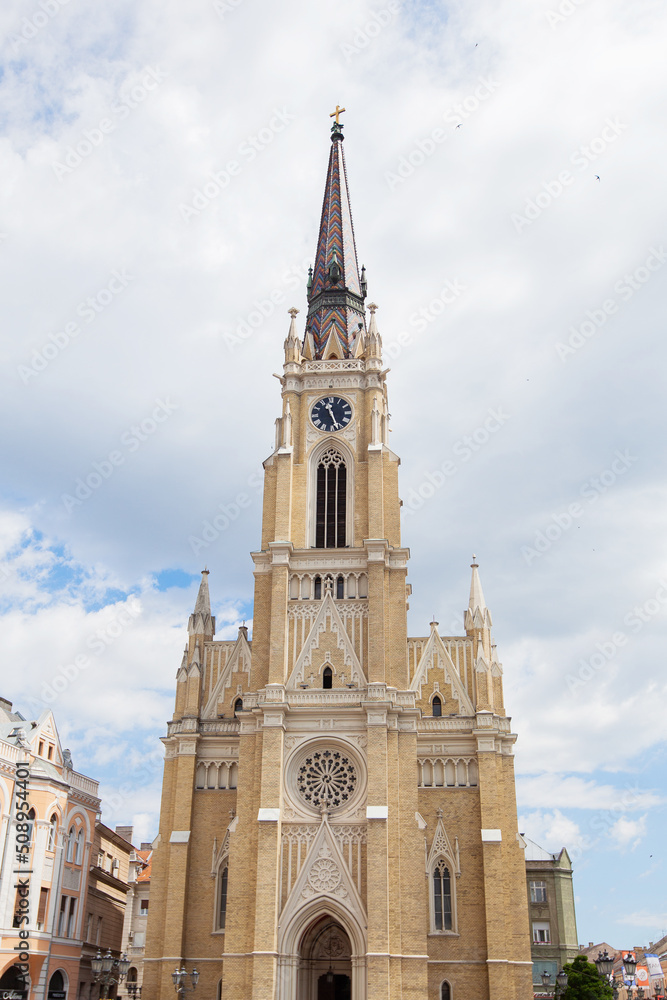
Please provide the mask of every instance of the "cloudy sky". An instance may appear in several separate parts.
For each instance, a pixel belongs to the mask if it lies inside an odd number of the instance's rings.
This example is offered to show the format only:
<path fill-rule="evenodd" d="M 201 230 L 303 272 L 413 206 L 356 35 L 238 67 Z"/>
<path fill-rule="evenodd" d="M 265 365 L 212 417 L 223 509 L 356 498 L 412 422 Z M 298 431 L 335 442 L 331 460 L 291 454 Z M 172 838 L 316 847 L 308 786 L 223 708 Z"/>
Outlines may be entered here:
<path fill-rule="evenodd" d="M 161 773 L 159 738 L 172 711 L 175 674 L 200 570 L 207 564 L 220 637 L 229 639 L 252 613 L 251 550 L 259 546 L 261 462 L 271 452 L 288 307 L 305 308 L 305 270 L 314 252 L 329 143 L 329 111 L 345 105 L 345 144 L 358 247 L 385 340 L 395 451 L 401 454 L 405 544 L 411 547 L 411 634 L 424 634 L 434 612 L 445 635 L 462 631 L 472 553 L 476 551 L 505 674 L 506 700 L 516 733 L 520 829 L 550 851 L 566 845 L 574 859 L 580 942 L 607 940 L 619 948 L 656 939 L 667 929 L 665 836 L 667 533 L 664 389 L 667 247 L 664 177 L 667 10 L 655 0 L 477 0 L 467 3 L 340 0 L 328 5 L 260 0 L 13 0 L 2 5 L 0 252 L 3 272 L 0 581 L 2 693 L 30 718 L 50 705 L 77 768 L 101 779 L 106 823 L 134 822 L 137 841 L 155 835 Z M 230 525 L 204 544 L 202 532 L 223 505 Z"/>

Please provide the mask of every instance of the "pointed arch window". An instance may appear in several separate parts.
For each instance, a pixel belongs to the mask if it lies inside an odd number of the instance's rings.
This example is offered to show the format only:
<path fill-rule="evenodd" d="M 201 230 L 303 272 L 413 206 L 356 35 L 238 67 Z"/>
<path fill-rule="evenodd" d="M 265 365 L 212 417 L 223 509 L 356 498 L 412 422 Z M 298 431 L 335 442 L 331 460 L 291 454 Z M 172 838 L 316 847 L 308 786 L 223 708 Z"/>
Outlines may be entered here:
<path fill-rule="evenodd" d="M 333 685 L 333 676 L 332 669 L 327 666 L 323 671 L 322 679 L 323 681 L 322 685 L 323 689 L 332 689 Z"/>
<path fill-rule="evenodd" d="M 57 834 L 58 818 L 57 814 L 53 814 L 50 819 L 49 836 L 47 850 L 50 852 L 55 851 L 56 847 Z"/>
<path fill-rule="evenodd" d="M 440 859 L 435 866 L 433 873 L 434 922 L 436 931 L 452 930 L 452 904 L 450 871 L 444 859 Z"/>
<path fill-rule="evenodd" d="M 322 456 L 317 467 L 316 494 L 315 548 L 337 548 L 346 546 L 346 510 L 347 488 L 347 469 L 342 456 L 335 448 L 329 448 Z"/>
<path fill-rule="evenodd" d="M 433 717 L 442 717 L 442 703 L 440 697 L 436 695 L 432 701 L 432 713 Z"/>
<path fill-rule="evenodd" d="M 234 715 L 235 717 L 239 711 L 240 713 L 243 709 L 243 701 L 240 697 L 235 700 L 234 706 Z"/>
<path fill-rule="evenodd" d="M 444 981 L 441 986 L 440 1000 L 451 1000 L 451 988 L 449 982 Z"/>
<path fill-rule="evenodd" d="M 75 829 L 73 825 L 69 831 L 67 843 L 66 862 L 73 862 L 75 840 Z"/>
<path fill-rule="evenodd" d="M 228 872 L 228 865 L 226 859 L 220 868 L 218 876 L 217 897 L 216 904 L 217 930 L 225 930 L 227 902 Z"/>
<path fill-rule="evenodd" d="M 83 829 L 80 829 L 78 834 L 76 843 L 75 864 L 81 865 L 83 860 L 84 833 Z"/>

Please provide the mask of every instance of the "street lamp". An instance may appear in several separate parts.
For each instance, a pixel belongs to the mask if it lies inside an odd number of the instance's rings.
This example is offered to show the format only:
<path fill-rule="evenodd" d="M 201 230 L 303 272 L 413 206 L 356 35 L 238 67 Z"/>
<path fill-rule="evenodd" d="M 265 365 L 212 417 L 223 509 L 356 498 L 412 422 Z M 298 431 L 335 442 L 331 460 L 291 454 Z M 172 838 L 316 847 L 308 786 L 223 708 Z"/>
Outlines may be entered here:
<path fill-rule="evenodd" d="M 630 996 L 634 982 L 634 978 L 636 970 L 637 962 L 631 953 L 627 953 L 623 958 L 623 963 L 625 970 L 626 977 L 631 981 L 628 991 L 628 996 Z"/>
<path fill-rule="evenodd" d="M 109 947 L 103 957 L 99 947 L 95 958 L 90 960 L 95 983 L 101 983 L 101 998 L 107 998 L 111 986 L 122 982 L 126 975 L 130 966 L 130 962 L 124 953 L 121 958 L 114 958 Z"/>
<path fill-rule="evenodd" d="M 606 948 L 604 952 L 605 953 L 599 952 L 597 958 L 594 960 L 599 976 L 607 981 L 613 969 L 614 959 L 613 957 L 609 956 Z"/>
<path fill-rule="evenodd" d="M 566 987 L 567 987 L 568 977 L 564 970 L 562 970 L 557 974 L 553 994 L 554 1000 L 565 991 Z M 541 975 L 542 984 L 546 990 L 549 990 L 551 985 L 551 974 L 545 970 Z"/>
<path fill-rule="evenodd" d="M 195 990 L 197 986 L 200 973 L 194 967 L 191 973 L 187 973 L 183 965 L 180 970 L 178 968 L 173 972 L 171 977 L 175 988 L 176 993 L 180 996 L 184 997 L 186 992 Z M 185 985 L 189 976 L 192 982 L 192 986 Z"/>

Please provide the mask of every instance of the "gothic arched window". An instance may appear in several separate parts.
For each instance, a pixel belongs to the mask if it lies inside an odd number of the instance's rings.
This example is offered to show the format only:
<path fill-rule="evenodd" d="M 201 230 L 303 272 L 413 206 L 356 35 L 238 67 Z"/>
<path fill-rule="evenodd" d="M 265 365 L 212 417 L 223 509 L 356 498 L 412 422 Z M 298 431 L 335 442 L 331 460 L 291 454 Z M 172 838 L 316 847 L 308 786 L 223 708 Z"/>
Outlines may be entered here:
<path fill-rule="evenodd" d="M 220 931 L 225 929 L 227 901 L 228 867 L 225 861 L 223 868 L 219 871 L 218 880 L 217 905 L 217 927 Z"/>
<path fill-rule="evenodd" d="M 73 825 L 69 831 L 67 841 L 66 862 L 72 862 L 73 860 L 75 843 L 75 830 Z"/>
<path fill-rule="evenodd" d="M 432 701 L 432 713 L 433 717 L 442 717 L 442 703 L 440 698 L 436 695 Z"/>
<path fill-rule="evenodd" d="M 75 864 L 80 865 L 82 864 L 83 858 L 84 833 L 83 829 L 80 829 L 77 837 L 75 859 Z"/>
<path fill-rule="evenodd" d="M 344 580 L 343 576 L 338 575 L 336 583 L 336 599 L 344 599 Z"/>
<path fill-rule="evenodd" d="M 316 548 L 331 548 L 346 547 L 346 515 L 347 471 L 342 455 L 333 448 L 329 448 L 322 456 L 317 467 L 316 497 L 315 544 Z"/>
<path fill-rule="evenodd" d="M 451 990 L 449 982 L 444 981 L 441 987 L 441 993 L 440 1000 L 451 1000 Z"/>
<path fill-rule="evenodd" d="M 243 703 L 242 698 L 238 697 L 234 704 L 234 715 L 236 716 L 238 712 L 243 711 Z"/>
<path fill-rule="evenodd" d="M 55 851 L 57 836 L 58 816 L 54 814 L 50 818 L 49 836 L 47 850 L 50 851 Z"/>
<path fill-rule="evenodd" d="M 314 600 L 320 600 L 322 596 L 322 582 L 320 576 L 316 576 L 314 582 Z"/>
<path fill-rule="evenodd" d="M 440 859 L 433 870 L 434 915 L 435 931 L 452 930 L 452 909 L 450 871 L 444 860 Z"/>
<path fill-rule="evenodd" d="M 333 675 L 332 671 L 330 667 L 325 667 L 322 677 L 323 681 L 322 685 L 324 689 L 331 689 L 333 686 Z"/>

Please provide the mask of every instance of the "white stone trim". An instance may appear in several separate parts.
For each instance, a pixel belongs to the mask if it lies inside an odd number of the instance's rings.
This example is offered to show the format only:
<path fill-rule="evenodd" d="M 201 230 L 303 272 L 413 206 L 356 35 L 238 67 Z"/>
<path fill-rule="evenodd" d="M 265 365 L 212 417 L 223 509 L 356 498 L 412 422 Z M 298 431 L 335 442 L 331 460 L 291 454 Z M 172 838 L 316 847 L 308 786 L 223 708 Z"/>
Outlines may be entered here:
<path fill-rule="evenodd" d="M 189 842 L 190 836 L 190 831 L 172 831 L 171 833 L 169 843 L 174 844 L 181 843 L 186 844 Z"/>
<path fill-rule="evenodd" d="M 375 819 L 388 820 L 388 806 L 366 806 L 366 819 Z"/>
<path fill-rule="evenodd" d="M 276 822 L 280 820 L 280 808 L 260 808 L 257 817 L 258 822 Z"/>
<path fill-rule="evenodd" d="M 490 828 L 481 830 L 481 838 L 483 843 L 500 843 L 502 840 L 502 831 L 499 829 L 493 829 Z"/>

